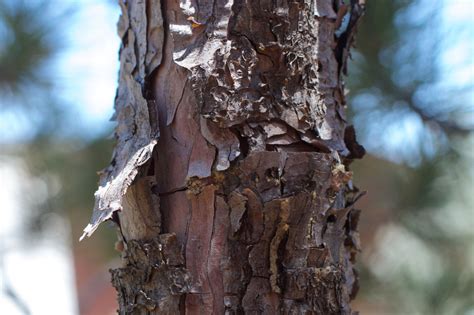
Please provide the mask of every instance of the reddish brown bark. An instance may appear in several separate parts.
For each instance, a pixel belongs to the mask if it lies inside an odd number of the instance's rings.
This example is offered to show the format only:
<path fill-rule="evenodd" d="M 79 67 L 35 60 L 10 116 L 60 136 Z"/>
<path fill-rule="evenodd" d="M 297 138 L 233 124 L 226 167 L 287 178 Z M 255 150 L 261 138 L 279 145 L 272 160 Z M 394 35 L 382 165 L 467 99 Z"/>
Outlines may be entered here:
<path fill-rule="evenodd" d="M 362 157 L 364 149 L 355 142 L 354 130 L 345 122 L 342 74 L 356 23 L 362 8 L 355 0 L 350 8 L 339 1 L 324 0 L 312 1 L 178 1 L 136 0 L 123 3 L 119 31 L 122 38 L 120 86 L 116 103 L 118 142 L 112 165 L 106 170 L 99 190 L 93 219 L 85 234 L 90 234 L 100 222 L 117 214 L 125 247 L 124 267 L 113 271 L 113 283 L 119 292 L 120 314 L 351 314 L 350 303 L 357 290 L 357 281 L 353 266 L 355 254 L 359 248 L 356 224 L 359 212 L 352 207 L 359 195 L 351 182 L 352 173 L 347 168 L 352 158 Z M 350 11 L 348 27 L 335 35 L 345 11 Z"/>

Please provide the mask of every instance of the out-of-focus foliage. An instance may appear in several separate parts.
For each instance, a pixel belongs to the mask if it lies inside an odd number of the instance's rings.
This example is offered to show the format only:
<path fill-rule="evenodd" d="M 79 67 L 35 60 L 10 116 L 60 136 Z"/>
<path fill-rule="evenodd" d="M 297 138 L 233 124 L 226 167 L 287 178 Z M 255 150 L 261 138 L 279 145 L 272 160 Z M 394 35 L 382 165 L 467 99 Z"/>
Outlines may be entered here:
<path fill-rule="evenodd" d="M 369 157 L 355 165 L 355 172 L 363 188 L 369 189 L 368 199 L 364 204 L 365 212 L 362 216 L 362 237 L 365 244 L 362 259 L 361 307 L 371 314 L 471 314 L 474 310 L 474 258 L 473 205 L 474 173 L 471 167 L 474 163 L 472 130 L 474 125 L 473 57 L 462 60 L 447 60 L 446 55 L 463 45 L 471 48 L 471 57 L 474 45 L 465 42 L 474 42 L 474 26 L 472 19 L 460 27 L 446 16 L 449 6 L 455 2 L 461 7 L 462 1 L 425 1 L 384 0 L 369 2 L 357 36 L 357 46 L 349 70 L 350 108 L 359 138 L 370 154 L 379 158 Z M 471 70 L 470 74 L 452 66 L 456 62 Z M 383 162 L 380 158 L 396 163 Z M 464 1 L 464 8 L 470 4 Z"/>
<path fill-rule="evenodd" d="M 6 121 L 10 117 L 14 117 L 20 124 L 29 126 L 31 137 L 41 134 L 53 133 L 59 122 L 63 111 L 55 94 L 54 61 L 61 49 L 63 44 L 62 29 L 65 15 L 70 13 L 68 9 L 55 5 L 54 1 L 38 0 L 0 0 L 0 113 Z"/>
<path fill-rule="evenodd" d="M 30 218 L 31 231 L 41 232 L 43 227 L 41 223 L 43 222 L 42 218 L 49 212 L 59 212 L 68 216 L 71 222 L 73 240 L 76 241 L 82 233 L 83 226 L 89 219 L 94 200 L 93 196 L 97 186 L 98 178 L 97 171 L 109 163 L 112 146 L 112 141 L 103 137 L 98 139 L 86 142 L 80 139 L 67 139 L 67 141 L 53 141 L 47 138 L 37 139 L 23 150 L 25 156 L 32 175 L 43 177 L 46 185 L 52 192 L 46 202 L 35 209 Z M 104 257 L 114 254 L 113 247 L 113 229 L 104 229 L 107 233 L 102 233 L 102 238 L 98 238 L 95 243 L 100 245 Z"/>
<path fill-rule="evenodd" d="M 472 80 L 466 84 L 457 82 L 447 72 L 460 73 L 459 69 L 446 69 L 453 61 L 446 61 L 446 52 L 451 48 L 460 47 L 455 39 L 461 37 L 463 41 L 474 40 L 474 30 L 472 25 L 451 29 L 443 15 L 449 3 L 438 0 L 420 0 L 416 1 L 396 0 L 368 1 L 367 12 L 360 25 L 356 51 L 353 55 L 349 80 L 350 95 L 352 100 L 350 108 L 354 115 L 354 120 L 359 134 L 367 140 L 365 144 L 367 148 L 378 155 L 396 162 L 404 162 L 414 166 L 449 149 L 451 136 L 467 134 L 474 126 L 473 91 Z M 472 58 L 465 60 L 465 67 L 473 67 L 474 63 Z"/>
<path fill-rule="evenodd" d="M 48 2 L 32 2 L 18 1 L 18 4 L 11 1 L 0 2 L 0 36 L 2 44 L 0 47 L 0 84 L 2 95 L 10 93 L 17 95 L 27 92 L 28 87 L 39 88 L 43 87 L 47 88 L 50 84 L 48 76 L 52 75 L 45 69 L 47 65 L 57 51 L 57 42 L 54 37 L 58 33 L 53 29 L 55 26 L 47 20 L 47 15 L 41 14 L 48 10 Z"/>
<path fill-rule="evenodd" d="M 17 155 L 22 157 L 30 169 L 31 175 L 41 178 L 48 191 L 49 198 L 43 203 L 33 207 L 29 221 L 32 232 L 42 232 L 41 219 L 50 212 L 58 212 L 69 217 L 72 222 L 74 238 L 76 239 L 83 224 L 87 223 L 93 204 L 93 196 L 97 183 L 97 171 L 109 163 L 112 141 L 99 134 L 94 138 L 81 139 L 79 130 L 71 133 L 71 130 L 82 128 L 80 124 L 74 125 L 71 117 L 74 113 L 63 99 L 58 98 L 57 93 L 61 87 L 57 74 L 58 70 L 56 60 L 66 47 L 68 40 L 65 35 L 64 28 L 76 10 L 76 6 L 60 1 L 38 0 L 0 0 L 0 123 L 9 124 L 13 121 L 22 130 L 27 128 L 30 135 L 26 141 L 20 137 L 17 143 L 2 144 L 2 153 Z M 106 233 L 109 237 L 114 233 Z"/>

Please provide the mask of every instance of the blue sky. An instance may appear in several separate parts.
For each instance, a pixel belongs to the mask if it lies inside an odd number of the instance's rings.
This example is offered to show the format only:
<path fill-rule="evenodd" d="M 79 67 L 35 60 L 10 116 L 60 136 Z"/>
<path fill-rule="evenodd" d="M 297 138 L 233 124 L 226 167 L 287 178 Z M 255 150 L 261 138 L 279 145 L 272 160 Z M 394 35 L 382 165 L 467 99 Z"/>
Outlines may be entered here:
<path fill-rule="evenodd" d="M 119 6 L 113 1 L 83 0 L 79 1 L 69 0 L 53 0 L 55 8 L 60 12 L 72 7 L 74 11 L 66 18 L 65 27 L 62 31 L 64 43 L 64 47 L 56 57 L 51 64 L 55 88 L 55 92 L 64 110 L 71 113 L 71 122 L 66 132 L 83 134 L 87 137 L 93 137 L 113 128 L 113 123 L 108 120 L 112 115 L 118 72 L 118 53 L 120 42 L 116 32 L 116 25 L 120 12 Z M 14 106 L 0 110 L 0 143 L 10 143 L 28 141 L 34 134 L 29 115 L 21 106 Z"/>
<path fill-rule="evenodd" d="M 77 117 L 88 132 L 94 133 L 113 128 L 109 119 L 112 115 L 119 66 L 118 59 L 118 53 L 120 42 L 116 32 L 116 24 L 120 11 L 118 6 L 114 2 L 96 1 L 84 1 L 77 14 L 71 22 L 68 34 L 70 45 L 58 60 L 58 66 L 60 70 L 61 82 L 65 85 L 61 96 L 74 107 Z"/>

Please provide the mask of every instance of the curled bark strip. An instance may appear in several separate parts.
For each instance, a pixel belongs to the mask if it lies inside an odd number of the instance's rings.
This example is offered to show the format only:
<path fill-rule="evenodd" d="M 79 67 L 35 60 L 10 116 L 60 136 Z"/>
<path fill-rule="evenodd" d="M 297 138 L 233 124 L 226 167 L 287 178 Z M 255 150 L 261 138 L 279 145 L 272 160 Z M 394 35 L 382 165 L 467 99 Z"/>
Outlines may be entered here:
<path fill-rule="evenodd" d="M 97 228 L 101 222 L 111 219 L 114 212 L 117 211 L 122 210 L 122 202 L 123 198 L 126 193 L 128 188 L 135 178 L 138 172 L 138 168 L 147 162 L 151 157 L 156 141 L 151 141 L 151 143 L 137 150 L 133 156 L 124 165 L 122 170 L 117 175 L 110 180 L 105 182 L 105 185 L 99 187 L 95 194 L 95 199 L 96 199 L 91 221 L 84 230 L 84 233 L 80 239 L 81 240 L 86 236 L 90 236 Z"/>
<path fill-rule="evenodd" d="M 136 178 L 139 170 L 151 157 L 159 135 L 157 126 L 151 123 L 154 117 L 150 117 L 149 106 L 154 106 L 154 102 L 148 102 L 147 90 L 148 86 L 147 78 L 158 66 L 161 61 L 163 41 L 163 21 L 161 13 L 161 5 L 159 0 L 146 0 L 141 1 L 119 1 L 122 11 L 118 26 L 118 32 L 123 41 L 120 54 L 120 65 L 119 86 L 115 103 L 115 113 L 114 117 L 117 121 L 117 126 L 115 132 L 117 143 L 111 165 L 102 171 L 99 187 L 95 194 L 95 204 L 91 220 L 84 230 L 81 240 L 86 236 L 90 236 L 97 228 L 101 222 L 111 219 L 115 212 L 123 209 L 122 202 L 128 188 Z"/>

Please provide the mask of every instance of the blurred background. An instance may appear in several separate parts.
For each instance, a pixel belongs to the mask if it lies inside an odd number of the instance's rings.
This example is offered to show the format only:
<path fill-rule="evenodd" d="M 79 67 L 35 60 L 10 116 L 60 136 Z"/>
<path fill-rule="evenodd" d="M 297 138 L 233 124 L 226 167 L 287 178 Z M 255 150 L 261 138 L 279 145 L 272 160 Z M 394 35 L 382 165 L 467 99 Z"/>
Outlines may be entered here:
<path fill-rule="evenodd" d="M 359 30 L 347 80 L 350 99 L 350 115 L 358 133 L 358 139 L 369 152 L 364 159 L 353 164 L 356 184 L 369 194 L 358 204 L 361 209 L 360 232 L 363 248 L 359 256 L 360 290 L 353 307 L 363 314 L 474 314 L 474 135 L 474 0 L 370 0 Z M 114 250 L 115 230 L 103 225 L 91 239 L 79 243 L 78 239 L 90 216 L 98 177 L 95 173 L 108 164 L 113 146 L 111 117 L 117 81 L 119 41 L 115 29 L 120 10 L 114 0 L 0 0 L 0 218 L 0 314 L 114 314 L 116 309 L 115 293 L 109 282 L 108 268 L 118 265 L 118 255 Z"/>

